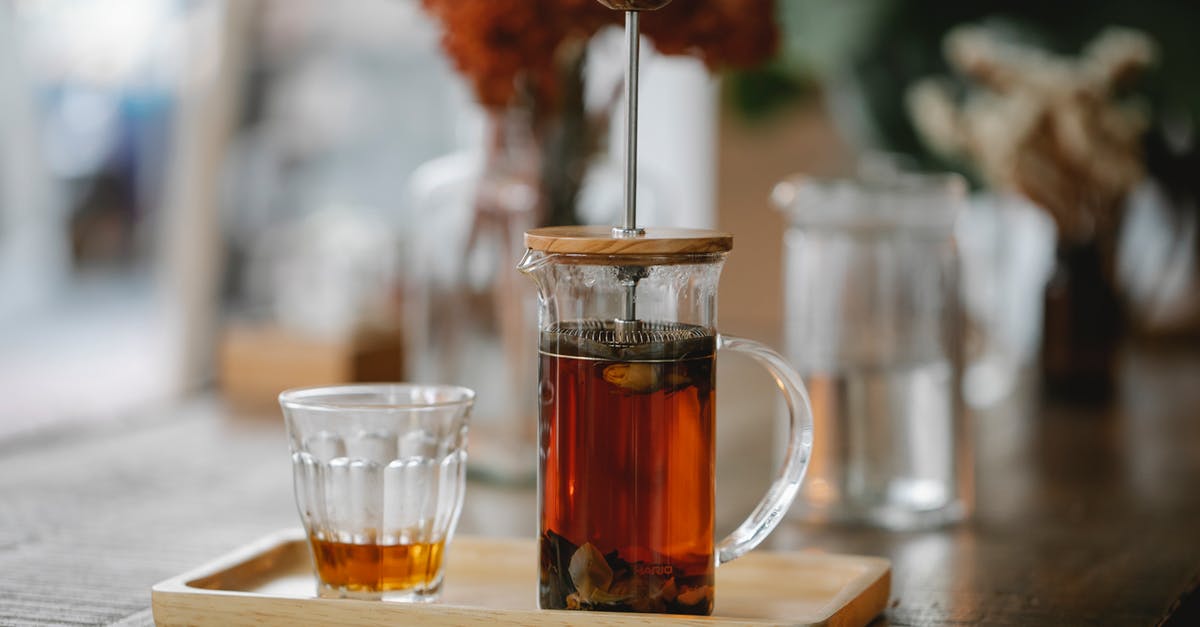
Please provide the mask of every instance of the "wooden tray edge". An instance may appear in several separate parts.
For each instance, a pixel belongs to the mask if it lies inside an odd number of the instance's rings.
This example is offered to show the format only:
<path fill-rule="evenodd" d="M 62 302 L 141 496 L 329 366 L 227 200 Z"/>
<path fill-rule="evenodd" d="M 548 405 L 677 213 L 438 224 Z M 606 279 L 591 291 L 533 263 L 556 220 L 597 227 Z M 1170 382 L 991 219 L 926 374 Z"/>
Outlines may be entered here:
<path fill-rule="evenodd" d="M 152 611 L 156 625 L 207 625 L 254 626 L 291 624 L 367 626 L 405 624 L 452 626 L 474 624 L 482 620 L 498 625 L 572 626 L 580 623 L 580 613 L 567 611 L 486 609 L 442 604 L 409 604 L 337 599 L 270 597 L 244 592 L 196 588 L 187 584 L 237 566 L 286 543 L 305 540 L 301 529 L 288 529 L 272 533 L 194 569 L 162 581 L 151 587 Z M 619 627 L 652 624 L 699 627 L 733 624 L 768 626 L 856 627 L 867 624 L 885 610 L 890 594 L 891 572 L 889 559 L 868 556 L 853 556 L 871 567 L 859 580 L 863 585 L 849 586 L 820 613 L 829 618 L 813 623 L 783 623 L 768 619 L 741 619 L 600 613 L 590 616 L 596 625 Z M 472 540 L 522 545 L 521 539 L 467 537 Z M 219 617 L 213 616 L 219 604 Z"/>
<path fill-rule="evenodd" d="M 306 539 L 302 529 L 290 528 L 271 533 L 252 542 L 241 546 L 223 555 L 190 570 L 154 584 L 151 588 L 152 593 L 157 592 L 197 594 L 220 594 L 239 595 L 235 592 L 199 589 L 188 585 L 188 582 L 200 579 L 220 571 L 227 570 L 287 543 Z"/>
<path fill-rule="evenodd" d="M 871 558 L 879 562 L 873 566 L 878 569 L 871 577 L 870 583 L 853 594 L 850 589 L 829 604 L 834 611 L 827 612 L 830 616 L 822 625 L 829 627 L 856 627 L 868 625 L 873 619 L 883 613 L 890 598 L 891 586 L 891 569 L 889 560 L 881 558 Z M 858 603 L 850 603 L 857 599 Z"/>

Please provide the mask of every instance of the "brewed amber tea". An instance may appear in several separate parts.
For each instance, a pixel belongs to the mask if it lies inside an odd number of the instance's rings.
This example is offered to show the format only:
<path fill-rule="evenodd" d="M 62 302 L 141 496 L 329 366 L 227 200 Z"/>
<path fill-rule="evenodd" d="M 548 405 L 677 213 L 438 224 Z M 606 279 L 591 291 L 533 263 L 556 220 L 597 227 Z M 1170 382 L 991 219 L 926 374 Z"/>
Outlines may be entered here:
<path fill-rule="evenodd" d="M 379 544 L 356 544 L 331 541 L 310 536 L 310 541 L 321 581 L 328 585 L 355 591 L 370 592 L 383 592 L 405 590 L 430 586 L 439 573 L 443 550 L 443 542 L 383 545 Z"/>
<path fill-rule="evenodd" d="M 702 327 L 670 323 L 639 322 L 636 331 L 620 333 L 610 321 L 561 322 L 541 334 L 540 476 L 541 488 L 540 589 L 541 608 L 710 614 L 713 602 L 714 434 L 714 336 Z"/>

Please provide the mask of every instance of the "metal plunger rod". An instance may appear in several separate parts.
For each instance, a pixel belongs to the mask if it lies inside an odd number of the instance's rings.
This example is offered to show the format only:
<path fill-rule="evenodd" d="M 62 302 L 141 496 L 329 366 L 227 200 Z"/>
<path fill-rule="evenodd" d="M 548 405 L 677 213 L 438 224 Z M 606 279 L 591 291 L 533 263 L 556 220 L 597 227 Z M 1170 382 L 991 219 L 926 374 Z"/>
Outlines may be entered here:
<path fill-rule="evenodd" d="M 626 11 L 627 64 L 625 88 L 626 103 L 625 188 L 625 217 L 622 231 L 627 235 L 637 235 L 638 231 L 636 216 L 637 201 L 638 100 L 639 86 L 640 32 L 639 13 L 635 11 Z"/>
<path fill-rule="evenodd" d="M 626 11 L 627 62 L 625 88 L 626 102 L 625 191 L 625 214 L 624 223 L 619 235 L 626 237 L 635 237 L 645 231 L 638 230 L 636 216 L 638 109 L 638 83 L 640 52 L 640 25 L 638 11 Z M 622 321 L 631 322 L 636 320 L 636 295 L 637 279 L 634 268 L 623 269 L 630 275 L 622 278 L 625 282 L 624 315 Z M 636 323 L 631 324 L 629 329 L 619 323 L 618 334 L 636 327 Z"/>
<path fill-rule="evenodd" d="M 598 0 L 604 5 L 616 10 L 624 10 L 626 14 L 627 69 L 625 86 L 626 106 L 625 185 L 625 213 L 623 225 L 612 230 L 615 237 L 639 237 L 646 232 L 637 226 L 637 156 L 640 41 L 640 24 L 639 11 L 660 9 L 672 0 Z M 617 337 L 629 337 L 640 326 L 636 319 L 636 290 L 638 281 L 645 276 L 645 268 L 640 266 L 628 266 L 619 268 L 619 277 L 625 287 L 624 302 L 624 316 L 616 321 Z"/>
<path fill-rule="evenodd" d="M 624 316 L 621 321 L 628 322 L 636 321 L 636 289 L 637 281 L 632 279 L 626 287 L 626 292 L 624 300 Z"/>

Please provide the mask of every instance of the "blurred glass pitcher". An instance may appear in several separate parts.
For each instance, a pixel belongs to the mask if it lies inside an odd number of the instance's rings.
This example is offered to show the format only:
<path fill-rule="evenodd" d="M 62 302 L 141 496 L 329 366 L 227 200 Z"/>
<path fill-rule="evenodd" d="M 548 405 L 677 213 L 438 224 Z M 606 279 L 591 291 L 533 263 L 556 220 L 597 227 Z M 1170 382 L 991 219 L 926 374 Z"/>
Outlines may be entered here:
<path fill-rule="evenodd" d="M 812 395 L 817 435 L 810 474 L 793 511 L 814 521 L 862 522 L 895 529 L 924 528 L 962 519 L 970 509 L 972 457 L 960 392 L 962 333 L 958 286 L 959 261 L 953 234 L 956 219 L 965 199 L 966 185 L 958 176 L 891 173 L 844 181 L 825 181 L 799 177 L 777 185 L 773 200 L 791 218 L 785 241 L 785 338 L 788 357 L 808 381 Z"/>

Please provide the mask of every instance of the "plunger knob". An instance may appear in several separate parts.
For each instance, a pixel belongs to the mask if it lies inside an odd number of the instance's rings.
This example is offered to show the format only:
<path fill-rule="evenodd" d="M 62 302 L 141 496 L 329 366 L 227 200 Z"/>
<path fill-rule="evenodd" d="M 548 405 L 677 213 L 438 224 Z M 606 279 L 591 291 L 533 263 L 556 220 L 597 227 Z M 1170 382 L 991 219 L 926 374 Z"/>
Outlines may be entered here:
<path fill-rule="evenodd" d="M 611 9 L 623 11 L 638 11 L 657 10 L 669 4 L 672 0 L 597 0 L 602 4 Z"/>

